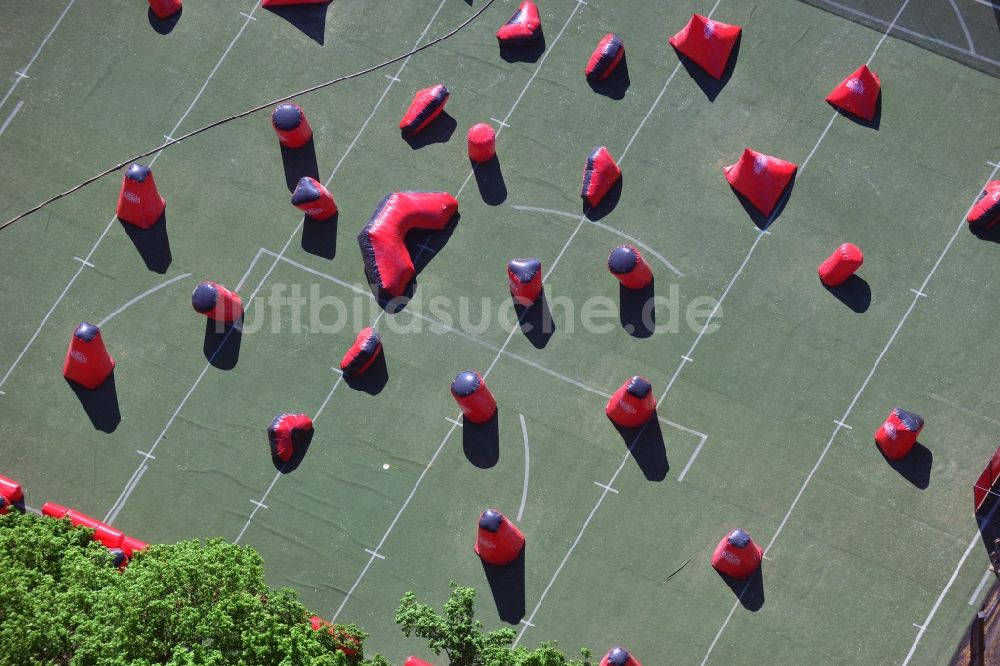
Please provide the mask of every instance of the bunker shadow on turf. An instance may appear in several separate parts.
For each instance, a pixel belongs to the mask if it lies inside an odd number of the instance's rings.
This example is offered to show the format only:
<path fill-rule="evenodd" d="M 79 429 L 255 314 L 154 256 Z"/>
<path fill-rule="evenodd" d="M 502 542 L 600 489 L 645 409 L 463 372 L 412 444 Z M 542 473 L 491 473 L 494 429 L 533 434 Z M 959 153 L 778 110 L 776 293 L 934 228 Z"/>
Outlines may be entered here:
<path fill-rule="evenodd" d="M 780 216 L 790 198 L 796 182 L 796 176 L 793 175 L 777 204 L 775 206 L 770 215 L 766 215 L 755 207 L 748 198 L 741 193 L 734 187 L 730 185 L 732 191 L 747 214 L 758 229 L 762 231 L 767 231 Z"/>
<path fill-rule="evenodd" d="M 608 192 L 601 200 L 597 206 L 592 207 L 584 200 L 582 206 L 582 213 L 589 221 L 598 221 L 612 212 L 618 204 L 622 194 L 624 179 L 624 175 L 621 175 Z"/>
<path fill-rule="evenodd" d="M 498 157 L 494 155 L 492 159 L 486 162 L 477 163 L 470 160 L 481 197 L 486 205 L 497 206 L 501 204 L 507 199 L 508 193 Z"/>
<path fill-rule="evenodd" d="M 170 34 L 181 18 L 183 11 L 183 7 L 176 12 L 165 19 L 160 19 L 153 11 L 151 7 L 147 11 L 147 18 L 150 25 L 157 34 L 164 35 Z"/>
<path fill-rule="evenodd" d="M 891 460 L 882 454 L 887 464 L 917 488 L 922 490 L 929 487 L 933 461 L 933 452 L 917 441 L 906 456 L 898 460 Z"/>
<path fill-rule="evenodd" d="M 872 293 L 869 283 L 858 275 L 853 274 L 843 283 L 835 287 L 823 286 L 827 291 L 856 313 L 865 313 L 871 305 Z"/>
<path fill-rule="evenodd" d="M 631 83 L 627 62 L 627 54 L 624 53 L 618 65 L 608 78 L 601 80 L 588 80 L 588 84 L 593 91 L 614 100 L 619 100 L 623 99 Z"/>
<path fill-rule="evenodd" d="M 463 451 L 468 461 L 476 467 L 482 469 L 489 469 L 495 466 L 499 460 L 499 411 L 498 409 L 486 423 L 476 424 L 463 417 Z"/>
<path fill-rule="evenodd" d="M 327 12 L 329 7 L 329 3 L 321 3 L 317 4 L 311 4 L 267 7 L 263 9 L 283 19 L 296 28 L 305 35 L 322 46 L 325 41 L 325 29 Z"/>
<path fill-rule="evenodd" d="M 384 349 L 372 362 L 368 369 L 360 375 L 344 375 L 344 380 L 347 385 L 354 390 L 361 391 L 370 395 L 377 395 L 383 390 L 387 383 L 389 377 L 387 364 Z"/>
<path fill-rule="evenodd" d="M 400 132 L 401 136 L 411 149 L 416 150 L 430 145 L 449 142 L 457 127 L 457 121 L 447 111 L 443 111 L 423 129 L 415 133 Z"/>
<path fill-rule="evenodd" d="M 314 139 L 311 137 L 307 143 L 298 148 L 289 148 L 279 143 L 285 180 L 289 192 L 294 192 L 301 178 L 307 176 L 319 181 L 319 172 L 315 149 Z"/>
<path fill-rule="evenodd" d="M 736 596 L 741 605 L 746 609 L 753 612 L 759 611 L 765 603 L 765 598 L 762 569 L 762 564 L 749 579 L 742 580 L 731 577 L 716 570 L 717 574 L 730 588 Z"/>
<path fill-rule="evenodd" d="M 301 247 L 306 252 L 325 259 L 332 259 L 336 256 L 339 213 L 325 220 L 317 220 L 307 215 L 304 216 L 301 243 Z"/>
<path fill-rule="evenodd" d="M 166 210 L 162 214 L 152 226 L 144 229 L 120 220 L 119 221 L 127 235 L 140 255 L 148 270 L 164 275 L 173 261 L 167 229 Z"/>
<path fill-rule="evenodd" d="M 525 591 L 525 555 L 526 547 L 524 547 L 516 558 L 508 564 L 503 566 L 489 564 L 481 560 L 482 565 L 493 596 L 499 618 L 506 623 L 513 625 L 519 624 L 524 617 L 526 612 Z"/>
<path fill-rule="evenodd" d="M 224 325 L 210 318 L 206 318 L 205 330 L 203 342 L 203 353 L 206 359 L 212 366 L 222 370 L 231 370 L 237 365 L 241 348 L 242 332 L 236 325 Z"/>
<path fill-rule="evenodd" d="M 614 424 L 631 456 L 637 463 L 647 480 L 661 483 L 666 477 L 670 469 L 661 428 L 658 418 L 655 413 L 645 425 L 634 428 L 628 428 Z"/>
<path fill-rule="evenodd" d="M 536 301 L 529 306 L 524 306 L 515 302 L 514 306 L 519 328 L 531 344 L 538 349 L 545 348 L 557 328 L 554 321 L 543 289 Z"/>
<path fill-rule="evenodd" d="M 95 429 L 107 433 L 113 433 L 121 421 L 119 402 L 116 387 L 114 371 L 98 388 L 88 389 L 68 379 L 66 381 L 76 396 Z"/>
<path fill-rule="evenodd" d="M 737 38 L 735 42 L 725 69 L 721 78 L 717 80 L 675 48 L 675 52 L 689 75 L 699 87 L 710 102 L 714 102 L 718 96 L 726 86 L 733 75 L 739 56 L 742 37 L 742 32 Z"/>
<path fill-rule="evenodd" d="M 654 287 L 655 281 L 641 289 L 629 289 L 623 285 L 619 285 L 619 320 L 625 332 L 636 338 L 647 338 L 653 335 L 656 325 L 655 314 Z"/>
<path fill-rule="evenodd" d="M 506 62 L 511 63 L 519 62 L 530 63 L 536 63 L 541 57 L 545 50 L 546 46 L 544 34 L 540 27 L 538 34 L 530 40 L 519 43 L 500 43 L 499 49 L 501 58 Z"/>
<path fill-rule="evenodd" d="M 306 431 L 296 430 L 292 430 L 293 453 L 288 461 L 283 461 L 272 452 L 272 463 L 277 471 L 282 474 L 288 474 L 296 470 L 305 457 L 311 444 L 314 434 L 313 430 Z"/>

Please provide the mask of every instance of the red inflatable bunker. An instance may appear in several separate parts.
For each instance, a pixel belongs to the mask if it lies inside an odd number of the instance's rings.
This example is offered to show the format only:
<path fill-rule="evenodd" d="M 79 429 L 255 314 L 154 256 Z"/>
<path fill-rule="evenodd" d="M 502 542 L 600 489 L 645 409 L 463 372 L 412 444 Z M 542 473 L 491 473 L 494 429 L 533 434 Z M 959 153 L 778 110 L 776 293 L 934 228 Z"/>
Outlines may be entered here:
<path fill-rule="evenodd" d="M 336 649 L 349 657 L 358 655 L 361 648 L 361 642 L 357 637 L 334 626 L 329 622 L 322 619 L 317 615 L 314 615 L 309 618 L 310 625 L 313 630 L 319 631 L 325 629 L 330 635 L 335 637 L 336 641 Z"/>
<path fill-rule="evenodd" d="M 411 280 L 415 277 L 415 269 L 404 242 L 406 234 L 413 229 L 443 230 L 458 210 L 458 202 L 453 196 L 445 192 L 396 192 L 385 197 L 357 237 L 369 281 L 379 289 L 393 296 L 402 296 Z"/>
<path fill-rule="evenodd" d="M 23 491 L 21 485 L 17 482 L 5 476 L 0 475 L 0 497 L 6 498 L 12 505 L 23 500 Z"/>
<path fill-rule="evenodd" d="M 313 425 L 311 419 L 304 414 L 280 414 L 274 418 L 267 430 L 269 444 L 272 455 L 283 462 L 288 462 L 295 453 L 296 446 L 300 444 L 303 438 L 313 431 Z"/>
<path fill-rule="evenodd" d="M 537 301 L 542 291 L 542 268 L 540 260 L 535 258 L 527 259 L 514 259 L 508 262 L 507 271 L 510 291 L 516 303 L 525 307 L 529 307 Z"/>
<path fill-rule="evenodd" d="M 430 124 L 436 117 L 442 113 L 449 98 L 450 94 L 447 88 L 442 84 L 437 84 L 431 87 L 419 90 L 415 95 L 411 103 L 399 124 L 400 130 L 409 135 L 418 133 Z"/>
<path fill-rule="evenodd" d="M 521 531 L 500 512 L 494 509 L 487 509 L 481 514 L 478 525 L 477 538 L 474 549 L 483 561 L 489 564 L 500 566 L 507 565 L 518 557 L 525 544 L 525 538 Z"/>
<path fill-rule="evenodd" d="M 607 263 L 609 270 L 625 288 L 636 290 L 646 288 L 653 280 L 652 271 L 638 250 L 630 245 L 620 245 L 613 250 L 609 256 Z"/>
<path fill-rule="evenodd" d="M 836 287 L 844 283 L 863 263 L 863 253 L 857 246 L 851 243 L 843 243 L 818 267 L 818 274 L 822 284 L 828 287 Z"/>
<path fill-rule="evenodd" d="M 655 415 L 656 403 L 649 381 L 640 376 L 633 376 L 622 385 L 611 397 L 605 406 L 606 415 L 617 425 L 628 428 L 640 427 Z"/>
<path fill-rule="evenodd" d="M 215 321 L 230 324 L 242 319 L 244 312 L 241 299 L 237 294 L 216 283 L 209 281 L 203 281 L 197 285 L 192 294 L 192 306 L 195 311 Z"/>
<path fill-rule="evenodd" d="M 308 176 L 303 176 L 298 182 L 291 199 L 291 203 L 302 211 L 312 219 L 319 221 L 327 220 L 337 214 L 338 210 L 334 198 L 327 188 L 318 181 Z"/>
<path fill-rule="evenodd" d="M 371 327 L 366 327 L 359 332 L 350 348 L 345 354 L 340 363 L 340 368 L 344 375 L 348 377 L 361 375 L 370 367 L 382 351 L 381 339 L 378 331 Z"/>
<path fill-rule="evenodd" d="M 290 103 L 284 103 L 275 108 L 271 117 L 272 126 L 277 134 L 280 144 L 288 148 L 296 149 L 306 145 L 312 138 L 312 131 L 302 108 L 296 104 Z"/>
<path fill-rule="evenodd" d="M 796 164 L 746 148 L 737 162 L 724 168 L 725 177 L 731 186 L 750 201 L 755 208 L 765 215 L 770 215 L 778 204 L 786 188 L 793 178 L 797 170 Z"/>
<path fill-rule="evenodd" d="M 482 163 L 487 162 L 495 157 L 495 144 L 496 134 L 492 126 L 486 123 L 479 123 L 474 125 L 469 129 L 467 137 L 469 159 L 476 163 Z"/>
<path fill-rule="evenodd" d="M 874 117 L 880 92 L 880 81 L 877 75 L 869 69 L 867 65 L 862 65 L 833 89 L 824 100 L 835 107 L 870 122 Z"/>
<path fill-rule="evenodd" d="M 530 0 L 524 0 L 518 9 L 498 31 L 496 35 L 501 45 L 508 44 L 520 44 L 534 39 L 541 34 L 541 21 L 537 6 Z"/>
<path fill-rule="evenodd" d="M 149 5 L 154 14 L 161 20 L 168 18 L 182 9 L 182 0 L 148 0 Z"/>
<path fill-rule="evenodd" d="M 126 534 L 121 543 L 121 548 L 128 559 L 132 559 L 135 553 L 148 547 L 147 543 Z"/>
<path fill-rule="evenodd" d="M 477 424 L 485 423 L 491 419 L 495 413 L 497 408 L 496 400 L 488 388 L 482 376 L 474 370 L 468 370 L 458 374 L 451 384 L 451 393 L 461 409 L 465 419 Z"/>
<path fill-rule="evenodd" d="M 621 170 L 605 146 L 599 146 L 594 149 L 587 159 L 583 175 L 583 182 L 581 192 L 581 196 L 590 207 L 596 207 L 621 177 Z"/>
<path fill-rule="evenodd" d="M 716 80 L 720 80 L 725 72 L 733 49 L 741 33 L 741 27 L 718 22 L 698 14 L 693 14 L 690 20 L 683 29 L 668 39 L 669 43 L 682 54 L 690 59 Z"/>
<path fill-rule="evenodd" d="M 429 662 L 419 659 L 413 656 L 408 656 L 403 666 L 435 666 Z"/>
<path fill-rule="evenodd" d="M 589 58 L 585 71 L 586 78 L 591 81 L 599 81 L 604 80 L 611 76 L 620 63 L 625 54 L 624 41 L 620 36 L 614 33 L 608 33 L 602 38 Z"/>
<path fill-rule="evenodd" d="M 148 228 L 154 225 L 165 211 L 165 200 L 160 196 L 150 168 L 134 162 L 127 170 L 124 176 L 116 208 L 116 217 L 122 221 L 140 228 Z"/>
<path fill-rule="evenodd" d="M 68 348 L 63 367 L 63 377 L 89 389 L 94 389 L 101 385 L 112 373 L 115 366 L 115 362 L 106 349 L 99 328 L 84 321 L 75 329 Z"/>
<path fill-rule="evenodd" d="M 263 0 L 261 6 L 264 7 L 287 6 L 295 5 L 318 4 L 327 4 L 332 0 Z"/>
<path fill-rule="evenodd" d="M 970 228 L 976 230 L 992 228 L 1000 219 L 1000 180 L 989 181 L 982 191 L 967 218 Z"/>
<path fill-rule="evenodd" d="M 763 551 L 744 530 L 739 528 L 734 530 L 720 541 L 711 558 L 712 567 L 721 573 L 737 579 L 746 579 L 753 575 L 760 565 L 763 557 Z"/>
<path fill-rule="evenodd" d="M 628 650 L 620 646 L 614 646 L 602 659 L 599 666 L 642 666 L 641 662 L 629 653 Z"/>
<path fill-rule="evenodd" d="M 875 432 L 875 440 L 885 457 L 891 460 L 897 460 L 906 456 L 915 444 L 924 424 L 923 418 L 916 413 L 908 412 L 897 407 L 892 410 L 883 424 Z"/>

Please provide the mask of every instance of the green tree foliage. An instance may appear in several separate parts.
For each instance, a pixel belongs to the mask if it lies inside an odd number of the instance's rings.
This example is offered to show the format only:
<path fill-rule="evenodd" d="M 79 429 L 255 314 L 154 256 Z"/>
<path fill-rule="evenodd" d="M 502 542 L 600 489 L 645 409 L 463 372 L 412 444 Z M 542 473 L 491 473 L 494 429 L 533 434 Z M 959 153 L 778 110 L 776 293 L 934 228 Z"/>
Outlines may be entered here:
<path fill-rule="evenodd" d="M 475 589 L 452 585 L 452 592 L 440 615 L 428 605 L 418 603 L 413 592 L 405 594 L 394 619 L 407 637 L 413 635 L 427 640 L 429 648 L 436 654 L 446 653 L 451 666 L 593 666 L 589 660 L 591 653 L 585 648 L 581 650 L 583 660 L 570 660 L 551 643 L 544 643 L 534 650 L 511 647 L 516 636 L 513 629 L 507 627 L 484 633 L 482 623 L 474 618 Z"/>
<path fill-rule="evenodd" d="M 155 664 L 264 664 L 332 666 L 386 665 L 385 660 L 363 661 L 362 644 L 366 635 L 353 625 L 336 625 L 329 630 L 313 631 L 308 621 L 309 615 L 290 590 L 271 590 L 264 581 L 263 563 L 256 551 L 217 540 L 152 546 L 140 553 L 122 572 L 113 567 L 108 550 L 91 540 L 92 530 L 71 527 L 68 522 L 10 512 L 0 519 L 0 664 L 15 666 L 22 664 L 136 665 Z"/>

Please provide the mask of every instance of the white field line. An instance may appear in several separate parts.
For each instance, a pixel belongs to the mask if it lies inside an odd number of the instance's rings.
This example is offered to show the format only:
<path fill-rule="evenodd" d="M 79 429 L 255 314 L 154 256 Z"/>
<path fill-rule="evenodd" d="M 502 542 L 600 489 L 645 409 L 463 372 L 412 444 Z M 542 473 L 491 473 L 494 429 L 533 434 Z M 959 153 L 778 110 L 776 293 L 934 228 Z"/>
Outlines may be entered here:
<path fill-rule="evenodd" d="M 0 107 L 1 109 L 13 93 L 17 86 L 23 78 L 27 78 L 27 72 L 36 60 L 45 46 L 68 12 L 74 4 L 76 0 L 70 0 L 60 14 L 55 22 L 41 42 L 25 67 L 16 72 L 17 76 L 8 91 L 0 101 Z"/>
<path fill-rule="evenodd" d="M 53 304 L 43 317 L 36 330 L 0 380 L 0 388 L 2 388 L 31 346 L 39 336 L 44 326 L 84 269 L 83 263 L 70 279 Z M 249 18 L 241 27 L 212 70 L 194 99 L 171 131 L 171 135 L 175 133 L 181 123 L 186 118 L 202 95 L 208 84 L 250 22 Z M 117 218 L 113 216 L 82 261 L 89 262 L 101 243 L 108 233 Z M 159 151 L 151 158 L 147 166 L 151 167 L 163 152 Z M 257 4 L 251 12 L 256 10 Z"/>
<path fill-rule="evenodd" d="M 952 8 L 961 27 L 968 44 L 968 49 L 970 53 L 974 53 L 975 51 L 974 43 L 969 29 L 964 18 L 963 14 L 954 0 L 948 0 L 948 1 Z"/>
<path fill-rule="evenodd" d="M 0 136 L 2 136 L 13 119 L 23 106 L 24 102 L 23 101 L 19 101 L 0 127 Z"/>
<path fill-rule="evenodd" d="M 979 597 L 988 581 L 991 577 L 996 577 L 996 574 L 992 570 L 988 569 L 983 575 L 979 583 L 970 597 L 968 601 L 968 605 L 973 606 L 977 605 Z"/>
<path fill-rule="evenodd" d="M 220 342 L 218 347 L 188 391 L 149 450 L 152 453 L 187 402 L 209 369 L 214 358 L 224 347 L 234 329 L 230 328 Z M 323 185 L 328 185 L 365 130 L 384 100 L 394 82 L 390 81 L 382 95 Z M 270 266 L 253 291 L 244 303 L 246 309 L 266 282 L 303 225 L 300 221 Z M 134 485 L 130 490 L 124 491 L 107 515 L 116 517 L 134 489 Z M 418 39 L 417 44 L 423 39 L 447 0 L 442 1 Z M 412 56 L 403 61 L 397 73 L 397 77 L 409 62 Z M 244 24 L 244 28 L 251 22 L 247 20 Z M 111 523 L 106 518 L 105 523 Z"/>
<path fill-rule="evenodd" d="M 660 405 L 673 386 L 688 360 L 694 356 L 694 351 L 708 329 L 712 321 L 737 280 L 745 269 L 761 240 L 765 237 L 765 233 L 759 233 L 737 271 L 728 283 L 709 316 L 672 376 L 656 404 Z M 593 509 L 584 522 L 578 534 L 547 584 L 528 618 L 532 622 L 552 586 L 582 538 L 585 532 L 607 495 L 606 489 L 599 497 Z M 822 142 L 828 134 L 836 115 L 834 114 L 798 170 L 798 176 L 802 173 Z M 622 461 L 607 483 L 611 487 L 627 463 L 633 449 L 645 430 L 644 426 L 630 446 Z M 785 197 L 779 203 L 765 225 L 763 231 L 767 231 L 775 216 L 782 208 L 784 200 L 788 195 L 787 191 Z M 514 642 L 514 646 L 518 645 L 528 627 L 524 627 L 519 633 Z M 877 52 L 884 40 L 884 35 L 874 49 L 872 56 Z M 905 0 L 896 17 L 896 20 L 910 0 Z M 717 2 L 708 16 L 711 17 L 719 3 Z M 712 645 L 718 640 L 718 635 Z"/>
<path fill-rule="evenodd" d="M 183 273 L 157 285 L 143 292 L 130 300 L 98 322 L 97 326 L 102 329 L 107 322 L 134 304 L 165 287 L 178 281 L 191 276 L 191 273 Z"/>
<path fill-rule="evenodd" d="M 524 415 L 519 413 L 520 423 L 523 437 L 524 451 L 524 473 L 523 486 L 521 500 L 516 517 L 517 522 L 521 520 L 526 503 L 529 483 L 530 452 L 528 435 Z"/>

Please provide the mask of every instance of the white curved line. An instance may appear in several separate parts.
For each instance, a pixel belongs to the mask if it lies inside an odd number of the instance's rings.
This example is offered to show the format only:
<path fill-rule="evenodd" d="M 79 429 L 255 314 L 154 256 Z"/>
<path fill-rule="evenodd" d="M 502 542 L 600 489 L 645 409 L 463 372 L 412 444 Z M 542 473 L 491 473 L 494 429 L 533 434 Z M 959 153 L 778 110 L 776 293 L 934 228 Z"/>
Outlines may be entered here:
<path fill-rule="evenodd" d="M 963 15 L 956 3 L 955 0 L 949 0 L 949 3 L 957 17 L 968 44 L 970 53 L 975 54 L 973 40 Z"/>
<path fill-rule="evenodd" d="M 139 301 L 161 289 L 171 284 L 180 280 L 191 276 L 191 273 L 184 273 L 168 280 L 140 294 L 127 302 L 119 308 L 108 315 L 97 324 L 98 328 L 103 328 L 108 321 Z"/>
<path fill-rule="evenodd" d="M 529 450 L 529 442 L 527 433 L 525 420 L 523 414 L 519 414 L 520 422 L 523 436 L 524 450 L 524 477 L 522 495 L 520 505 L 516 517 L 517 522 L 521 520 L 525 506 L 528 492 L 530 455 Z"/>
<path fill-rule="evenodd" d="M 680 277 L 686 277 L 662 255 L 643 242 L 615 228 L 597 221 L 587 220 L 590 224 L 606 230 L 628 240 L 641 248 L 662 262 L 667 268 Z M 569 212 L 537 207 L 515 205 L 511 207 L 516 210 L 543 213 L 578 219 L 580 215 Z"/>

